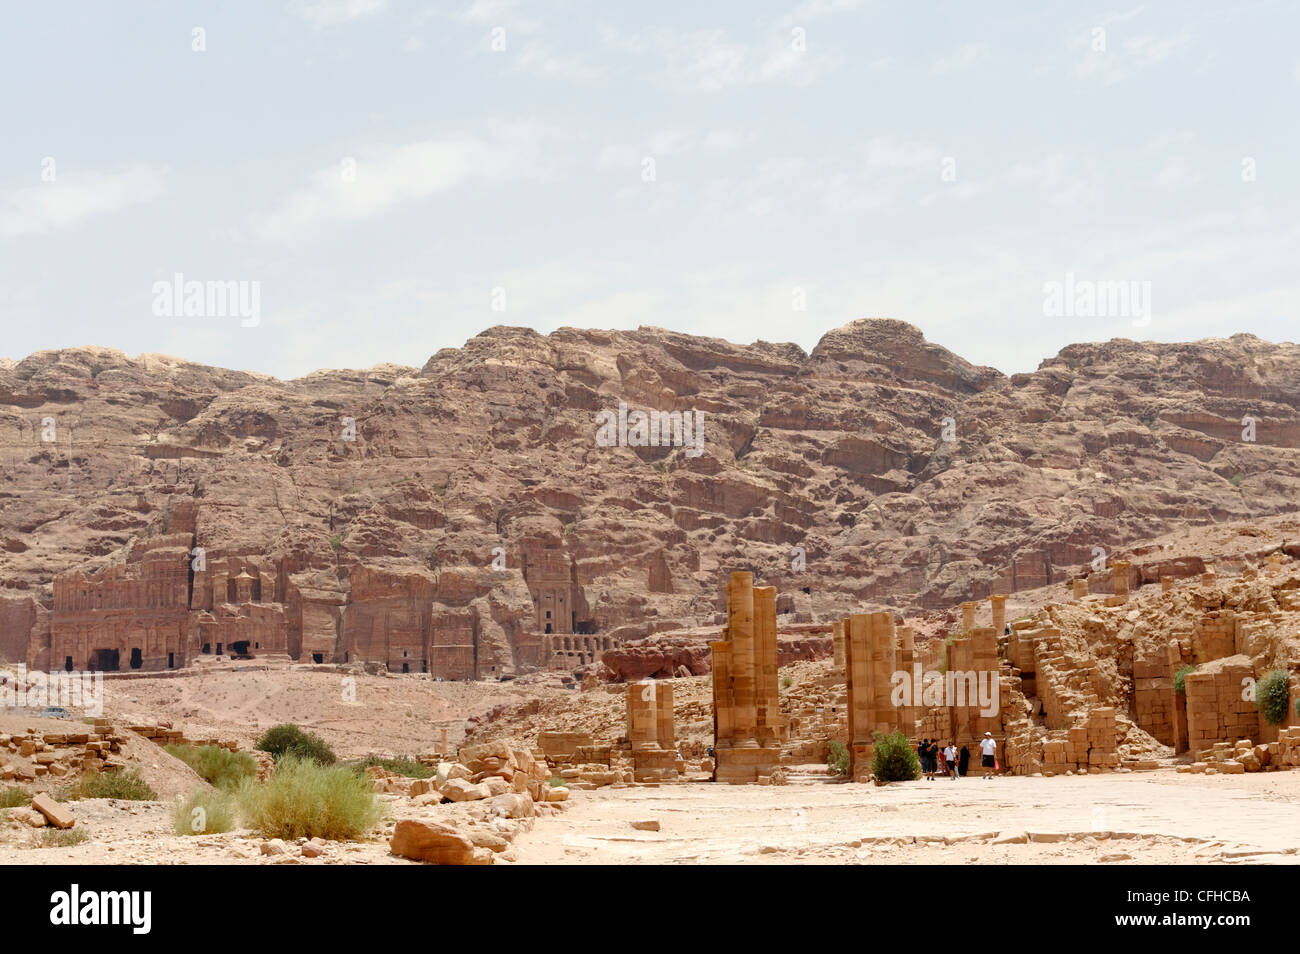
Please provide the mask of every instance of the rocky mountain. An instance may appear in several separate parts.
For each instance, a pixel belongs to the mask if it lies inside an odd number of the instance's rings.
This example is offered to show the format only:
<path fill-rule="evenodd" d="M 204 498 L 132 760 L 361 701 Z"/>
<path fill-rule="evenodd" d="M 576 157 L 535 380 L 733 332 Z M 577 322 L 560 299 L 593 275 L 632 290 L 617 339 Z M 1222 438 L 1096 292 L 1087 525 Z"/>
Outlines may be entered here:
<path fill-rule="evenodd" d="M 584 664 L 608 642 L 714 620 L 725 571 L 747 567 L 783 594 L 779 611 L 829 618 L 867 601 L 916 612 L 1062 580 L 1101 553 L 1184 528 L 1292 512 L 1300 507 L 1300 347 L 1243 335 L 1176 345 L 1121 340 L 1069 346 L 1027 375 L 974 366 L 900 321 L 867 319 L 830 331 L 809 354 L 793 344 L 737 344 L 646 327 L 633 331 L 491 329 L 415 368 L 385 365 L 362 371 L 322 371 L 291 381 L 95 347 L 41 352 L 0 366 L 0 654 L 55 665 L 96 649 L 100 620 L 112 617 L 119 642 L 144 631 L 143 668 L 189 658 L 212 641 L 327 660 L 413 661 L 453 676 L 514 672 L 525 665 Z"/>

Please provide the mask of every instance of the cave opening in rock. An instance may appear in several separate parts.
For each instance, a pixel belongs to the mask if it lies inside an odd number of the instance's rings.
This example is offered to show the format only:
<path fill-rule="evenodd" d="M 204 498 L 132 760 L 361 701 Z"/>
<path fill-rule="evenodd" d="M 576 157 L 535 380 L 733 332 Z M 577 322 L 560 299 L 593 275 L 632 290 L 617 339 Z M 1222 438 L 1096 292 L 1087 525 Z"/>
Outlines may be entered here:
<path fill-rule="evenodd" d="M 101 649 L 92 650 L 88 668 L 92 671 L 99 671 L 114 672 L 119 670 L 120 652 L 116 649 Z"/>

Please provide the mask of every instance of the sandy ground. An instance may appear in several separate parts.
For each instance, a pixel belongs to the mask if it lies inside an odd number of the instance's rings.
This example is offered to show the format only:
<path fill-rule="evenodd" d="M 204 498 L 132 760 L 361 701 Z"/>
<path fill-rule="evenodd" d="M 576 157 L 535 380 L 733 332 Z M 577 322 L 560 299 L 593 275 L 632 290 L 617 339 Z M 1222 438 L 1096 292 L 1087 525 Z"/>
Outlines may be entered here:
<path fill-rule="evenodd" d="M 517 682 L 435 682 L 422 675 L 374 675 L 251 666 L 245 669 L 202 670 L 177 678 L 110 679 L 105 681 L 105 714 L 123 723 L 168 721 L 192 738 L 214 737 L 238 741 L 248 748 L 266 728 L 290 721 L 323 736 L 341 758 L 372 754 L 413 755 L 438 750 L 442 728 L 447 728 L 449 745 L 458 746 L 464 739 L 466 719 L 501 703 L 513 703 L 542 695 L 563 693 L 540 685 Z"/>
<path fill-rule="evenodd" d="M 961 864 L 976 863 L 1297 863 L 1300 846 L 1300 772 L 1214 777 L 1158 772 L 1094 776 L 919 782 L 881 786 L 829 782 L 771 787 L 696 783 L 576 792 L 567 812 L 522 835 L 516 843 L 520 863 L 546 864 L 921 863 Z M 659 832 L 634 830 L 632 821 L 658 819 Z M 999 835 L 1034 839 L 1021 844 L 993 844 Z"/>
<path fill-rule="evenodd" d="M 1300 858 L 1300 772 L 1214 777 L 1158 772 L 1095 776 L 920 782 L 879 787 L 826 781 L 776 786 L 722 786 L 704 782 L 573 791 L 561 814 L 534 819 L 499 861 L 523 864 L 760 864 L 770 863 L 959 864 L 1187 864 L 1296 863 Z M 262 855 L 263 839 L 248 831 L 193 837 L 174 836 L 169 804 L 94 800 L 69 804 L 91 839 L 70 848 L 35 847 L 40 834 L 16 825 L 0 825 L 0 864 L 409 864 L 388 853 L 387 839 L 397 818 L 443 819 L 466 825 L 474 804 L 419 807 L 402 797 L 382 796 L 389 817 L 361 843 L 331 843 L 321 858 L 307 858 L 291 843 L 284 854 Z M 657 819 L 659 832 L 635 830 L 632 821 Z"/>

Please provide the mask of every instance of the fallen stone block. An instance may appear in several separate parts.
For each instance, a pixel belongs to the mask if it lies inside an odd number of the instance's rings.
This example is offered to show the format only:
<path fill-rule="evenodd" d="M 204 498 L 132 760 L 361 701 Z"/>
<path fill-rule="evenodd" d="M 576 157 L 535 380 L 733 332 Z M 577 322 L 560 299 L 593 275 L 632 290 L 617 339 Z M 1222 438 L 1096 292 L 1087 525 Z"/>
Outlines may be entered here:
<path fill-rule="evenodd" d="M 515 793 L 507 793 L 492 798 L 485 803 L 487 808 L 494 813 L 509 818 L 520 818 L 531 817 L 535 814 L 532 798 L 525 794 Z"/>
<path fill-rule="evenodd" d="M 441 794 L 452 801 L 459 802 L 483 799 L 490 797 L 491 793 L 487 785 L 471 783 L 463 779 L 451 779 L 441 788 Z"/>
<path fill-rule="evenodd" d="M 403 820 L 398 822 L 390 843 L 390 851 L 398 856 L 433 864 L 464 865 L 492 864 L 492 852 L 489 848 L 476 847 L 470 838 L 453 827 L 442 823 Z"/>
<path fill-rule="evenodd" d="M 75 819 L 71 812 L 46 793 L 40 793 L 33 797 L 31 804 L 32 809 L 40 813 L 52 826 L 62 829 L 71 829 L 75 824 Z"/>

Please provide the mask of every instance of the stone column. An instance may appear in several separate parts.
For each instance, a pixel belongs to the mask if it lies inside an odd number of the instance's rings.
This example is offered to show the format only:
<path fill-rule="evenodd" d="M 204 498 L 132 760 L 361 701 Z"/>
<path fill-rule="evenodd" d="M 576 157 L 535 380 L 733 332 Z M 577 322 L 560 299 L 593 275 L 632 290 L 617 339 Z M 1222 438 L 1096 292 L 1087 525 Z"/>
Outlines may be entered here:
<path fill-rule="evenodd" d="M 732 670 L 731 643 L 725 640 L 711 643 L 715 733 L 715 749 L 731 746 L 734 736 L 734 695 L 732 691 Z"/>
<path fill-rule="evenodd" d="M 962 620 L 962 632 L 968 632 L 974 628 L 976 620 L 976 613 L 979 603 L 974 601 L 961 602 Z"/>
<path fill-rule="evenodd" d="M 975 628 L 971 636 L 972 667 L 976 675 L 976 698 L 967 701 L 971 711 L 971 719 L 974 729 L 968 743 L 977 743 L 987 730 L 997 736 L 1002 734 L 1001 709 L 1001 692 L 997 643 L 998 631 L 990 627 Z M 989 706 L 994 709 L 992 715 L 985 715 L 979 699 L 979 694 L 988 690 Z M 969 740 L 957 740 L 958 748 Z"/>
<path fill-rule="evenodd" d="M 755 672 L 757 681 L 756 718 L 756 740 L 765 747 L 779 746 L 781 721 L 779 701 L 778 654 L 776 612 L 776 587 L 753 587 Z"/>
<path fill-rule="evenodd" d="M 843 673 L 845 664 L 845 643 L 844 620 L 835 620 L 833 625 L 834 666 L 837 672 Z"/>
<path fill-rule="evenodd" d="M 627 683 L 626 692 L 627 726 L 628 738 L 635 754 L 637 747 L 656 744 L 657 739 L 657 718 L 656 685 L 653 680 Z"/>
<path fill-rule="evenodd" d="M 845 622 L 845 646 L 848 731 L 851 776 L 856 780 L 863 779 L 869 773 L 872 740 L 871 735 L 872 714 L 871 710 L 870 621 L 866 614 L 853 614 Z"/>
<path fill-rule="evenodd" d="M 639 782 L 677 778 L 673 736 L 672 687 L 667 683 L 648 680 L 643 682 L 629 683 L 626 690 L 628 739 L 631 745 L 635 780 Z"/>
<path fill-rule="evenodd" d="M 888 611 L 871 613 L 872 647 L 872 676 L 873 732 L 891 733 L 902 726 L 902 714 L 901 707 L 894 706 L 892 700 L 892 676 L 897 667 L 897 655 L 896 634 L 893 612 Z"/>
<path fill-rule="evenodd" d="M 1073 582 L 1073 595 L 1074 599 L 1081 599 L 1089 595 L 1089 588 L 1087 579 L 1075 579 Z"/>
<path fill-rule="evenodd" d="M 669 753 L 676 753 L 673 701 L 673 687 L 671 683 L 665 681 L 657 683 L 656 739 L 660 748 Z"/>
<path fill-rule="evenodd" d="M 1006 621 L 1006 602 L 1009 595 L 1001 594 L 995 594 L 990 596 L 992 619 L 992 627 L 996 635 L 1001 636 L 1004 632 Z"/>
<path fill-rule="evenodd" d="M 1129 595 L 1129 574 L 1130 562 L 1117 560 L 1112 562 L 1112 580 L 1114 595 L 1126 599 Z"/>
<path fill-rule="evenodd" d="M 913 665 L 916 661 L 915 642 L 915 632 L 909 627 L 905 626 L 898 629 L 897 669 L 903 672 L 910 685 L 913 681 Z M 916 734 L 916 720 L 923 711 L 920 698 L 912 698 L 912 704 L 901 707 L 899 723 L 900 729 L 910 738 Z M 894 687 L 891 681 L 891 694 Z"/>
<path fill-rule="evenodd" d="M 1172 576 L 1164 575 L 1160 577 L 1161 592 L 1164 593 L 1168 592 L 1174 588 L 1174 580 Z"/>
<path fill-rule="evenodd" d="M 728 637 L 731 644 L 732 666 L 732 682 L 734 697 L 734 729 L 733 744 L 737 747 L 757 747 L 757 690 L 755 674 L 754 603 L 753 575 L 748 572 L 732 572 L 728 592 Z"/>

